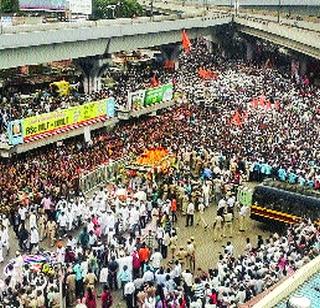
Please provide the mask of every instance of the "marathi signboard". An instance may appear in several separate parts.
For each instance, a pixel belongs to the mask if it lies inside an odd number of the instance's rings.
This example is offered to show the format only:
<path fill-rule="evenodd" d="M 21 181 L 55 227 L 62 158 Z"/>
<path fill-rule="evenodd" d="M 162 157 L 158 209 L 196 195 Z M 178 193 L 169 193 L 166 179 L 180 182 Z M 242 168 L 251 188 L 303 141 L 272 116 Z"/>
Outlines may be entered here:
<path fill-rule="evenodd" d="M 19 0 L 19 5 L 21 10 L 41 10 L 60 11 L 64 11 L 68 8 L 67 5 L 67 1 L 65 0 Z"/>
<path fill-rule="evenodd" d="M 92 13 L 92 0 L 69 0 L 68 3 L 68 7 L 72 14 L 78 14 L 87 15 L 91 15 Z"/>
<path fill-rule="evenodd" d="M 173 96 L 173 87 L 172 83 L 170 83 L 154 88 L 150 88 L 146 90 L 141 90 L 134 92 L 129 93 L 128 98 L 127 110 L 136 110 L 156 104 L 163 102 L 168 102 L 172 100 Z"/>
<path fill-rule="evenodd" d="M 85 105 L 78 106 L 30 117 L 20 120 L 16 120 L 9 123 L 8 128 L 8 136 L 10 144 L 15 145 L 20 143 L 32 141 L 53 135 L 62 133 L 77 128 L 91 125 L 95 123 L 104 121 L 108 118 L 114 117 L 115 113 L 115 102 L 113 97 L 108 99 L 84 104 Z"/>
<path fill-rule="evenodd" d="M 144 105 L 146 107 L 150 106 L 151 105 L 163 102 L 167 102 L 173 99 L 173 85 L 171 84 L 166 84 L 159 87 L 153 88 L 146 90 Z"/>
<path fill-rule="evenodd" d="M 145 96 L 145 90 L 140 90 L 138 91 L 129 93 L 128 98 L 128 102 L 127 109 L 130 110 L 136 110 L 142 108 L 144 104 Z"/>

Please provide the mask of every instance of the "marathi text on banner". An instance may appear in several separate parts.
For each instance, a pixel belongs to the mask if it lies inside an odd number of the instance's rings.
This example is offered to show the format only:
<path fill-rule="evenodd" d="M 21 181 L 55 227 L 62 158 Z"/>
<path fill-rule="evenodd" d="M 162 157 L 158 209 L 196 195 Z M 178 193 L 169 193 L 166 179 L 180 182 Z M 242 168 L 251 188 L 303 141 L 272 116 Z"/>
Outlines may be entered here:
<path fill-rule="evenodd" d="M 146 91 L 145 97 L 144 106 L 147 107 L 151 105 L 163 102 L 166 102 L 171 100 L 173 96 L 173 86 L 170 82 L 170 84 L 166 84 L 156 88 L 151 88 L 147 90 Z"/>
<path fill-rule="evenodd" d="M 112 97 L 100 101 L 87 103 L 83 105 L 69 108 L 26 118 L 21 120 L 15 120 L 10 122 L 7 129 L 7 136 L 11 145 L 15 145 L 20 144 L 29 139 L 29 141 L 45 134 L 48 136 L 55 134 L 64 133 L 64 128 L 69 130 L 78 128 L 81 123 L 81 126 L 92 125 L 92 120 L 96 121 L 93 123 L 104 121 L 115 116 L 115 99 Z"/>
<path fill-rule="evenodd" d="M 149 107 L 149 106 L 163 102 L 168 102 L 172 100 L 173 96 L 173 85 L 174 84 L 170 83 L 154 88 L 150 88 L 146 90 L 141 90 L 134 92 L 129 93 L 128 96 L 128 100 L 127 109 L 130 110 L 138 110 L 144 107 Z"/>
<path fill-rule="evenodd" d="M 9 141 L 9 143 L 13 145 L 22 144 L 23 142 L 23 136 L 22 121 L 20 120 L 14 120 L 9 123 L 7 130 L 7 134 Z"/>
<path fill-rule="evenodd" d="M 142 108 L 144 104 L 146 90 L 140 90 L 138 91 L 129 93 L 128 96 L 128 100 L 127 109 L 130 110 L 137 110 Z"/>
<path fill-rule="evenodd" d="M 145 100 L 144 104 L 146 107 L 151 105 L 172 100 L 173 94 L 173 85 L 171 84 L 166 84 L 159 87 L 151 89 L 146 90 Z"/>
<path fill-rule="evenodd" d="M 86 121 L 106 115 L 106 100 L 101 100 L 103 101 L 89 103 L 79 106 L 77 106 L 66 109 L 39 115 L 23 119 L 22 121 L 23 133 L 23 137 L 26 138 L 62 128 L 63 127 L 81 123 Z"/>

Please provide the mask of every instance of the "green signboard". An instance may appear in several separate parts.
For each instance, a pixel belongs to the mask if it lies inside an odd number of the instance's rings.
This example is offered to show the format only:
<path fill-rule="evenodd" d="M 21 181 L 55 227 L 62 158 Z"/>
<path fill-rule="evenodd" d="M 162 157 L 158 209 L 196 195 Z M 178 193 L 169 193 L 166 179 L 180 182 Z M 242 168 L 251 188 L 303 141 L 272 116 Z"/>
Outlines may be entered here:
<path fill-rule="evenodd" d="M 146 90 L 145 95 L 144 102 L 144 106 L 147 107 L 157 103 L 171 101 L 173 97 L 173 86 L 170 82 L 170 84 L 166 84 L 156 88 L 151 88 Z"/>
<path fill-rule="evenodd" d="M 245 189 L 243 189 L 238 191 L 238 195 L 237 198 L 241 205 L 251 206 L 252 205 L 253 193 L 251 190 Z"/>

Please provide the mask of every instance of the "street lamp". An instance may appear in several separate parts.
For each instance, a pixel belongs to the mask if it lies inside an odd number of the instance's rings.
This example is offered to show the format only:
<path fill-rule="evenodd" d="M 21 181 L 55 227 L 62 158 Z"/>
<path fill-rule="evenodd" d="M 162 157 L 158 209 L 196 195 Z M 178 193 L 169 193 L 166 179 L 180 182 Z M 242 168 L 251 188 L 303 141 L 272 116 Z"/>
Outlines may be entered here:
<path fill-rule="evenodd" d="M 239 10 L 240 0 L 234 0 L 234 15 L 237 16 L 238 16 Z"/>
<path fill-rule="evenodd" d="M 279 0 L 278 3 L 278 7 L 277 18 L 277 22 L 280 23 L 280 16 L 281 4 L 281 0 Z"/>
<path fill-rule="evenodd" d="M 153 16 L 154 12 L 153 14 L 154 8 L 154 0 L 151 0 L 150 3 L 150 16 L 151 14 L 150 18 L 153 19 Z"/>

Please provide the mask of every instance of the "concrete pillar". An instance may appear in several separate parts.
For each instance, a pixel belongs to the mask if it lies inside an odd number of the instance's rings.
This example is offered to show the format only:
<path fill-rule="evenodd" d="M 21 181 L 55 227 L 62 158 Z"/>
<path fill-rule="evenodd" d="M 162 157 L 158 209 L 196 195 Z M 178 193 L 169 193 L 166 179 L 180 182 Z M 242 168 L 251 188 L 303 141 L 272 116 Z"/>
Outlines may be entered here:
<path fill-rule="evenodd" d="M 302 57 L 299 59 L 300 65 L 300 71 L 299 69 L 300 76 L 303 76 L 307 74 L 308 70 L 308 61 L 306 57 Z"/>
<path fill-rule="evenodd" d="M 174 60 L 178 59 L 180 51 L 181 51 L 180 44 L 169 44 L 171 45 L 162 46 L 160 49 L 162 53 L 162 55 L 165 60 Z"/>
<path fill-rule="evenodd" d="M 170 61 L 174 61 L 175 65 L 175 69 L 179 68 L 178 67 L 178 58 L 181 51 L 181 44 L 172 44 L 164 46 L 163 46 L 160 48 L 164 61 L 168 60 Z"/>
<path fill-rule="evenodd" d="M 84 92 L 87 94 L 101 90 L 102 86 L 101 77 L 108 66 L 111 62 L 111 57 L 106 58 L 94 57 L 88 57 L 86 58 L 80 58 L 75 60 L 76 64 L 82 72 L 83 76 L 83 84 Z"/>
<path fill-rule="evenodd" d="M 246 42 L 246 60 L 248 61 L 252 61 L 254 57 L 254 48 L 252 43 L 247 41 Z"/>

